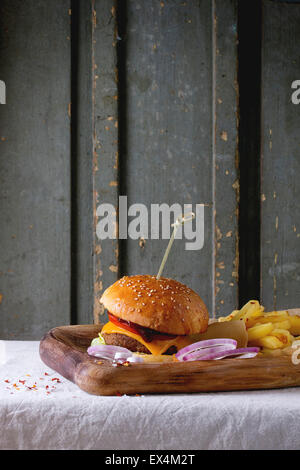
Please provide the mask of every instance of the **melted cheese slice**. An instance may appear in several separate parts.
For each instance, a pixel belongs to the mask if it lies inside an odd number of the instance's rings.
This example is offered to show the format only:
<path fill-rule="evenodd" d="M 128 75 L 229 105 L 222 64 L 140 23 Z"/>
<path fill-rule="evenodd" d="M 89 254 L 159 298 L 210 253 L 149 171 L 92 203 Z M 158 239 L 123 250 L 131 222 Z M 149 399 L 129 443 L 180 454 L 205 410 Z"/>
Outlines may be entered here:
<path fill-rule="evenodd" d="M 143 338 L 139 335 L 117 326 L 111 322 L 107 322 L 101 330 L 101 334 L 105 333 L 110 334 L 115 333 L 125 335 L 131 338 L 136 340 L 142 344 L 154 355 L 161 355 L 165 352 L 172 346 L 176 346 L 177 351 L 190 344 L 193 342 L 188 336 L 178 336 L 169 340 L 161 340 L 155 339 L 149 343 L 143 340 Z"/>

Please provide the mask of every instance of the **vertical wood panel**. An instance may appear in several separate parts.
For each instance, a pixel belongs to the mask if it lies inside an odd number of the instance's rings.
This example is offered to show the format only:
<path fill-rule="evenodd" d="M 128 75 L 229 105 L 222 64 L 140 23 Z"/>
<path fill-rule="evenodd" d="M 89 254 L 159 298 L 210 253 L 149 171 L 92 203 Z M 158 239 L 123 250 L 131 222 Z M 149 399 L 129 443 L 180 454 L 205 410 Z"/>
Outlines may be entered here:
<path fill-rule="evenodd" d="M 38 339 L 51 327 L 70 322 L 70 126 L 69 116 L 70 92 L 70 1 L 48 2 L 37 0 L 1 1 L 0 21 L 1 43 L 0 61 L 1 79 L 7 83 L 7 104 L 0 107 L 0 180 L 1 193 L 0 208 L 1 232 L 0 269 L 0 292 L 3 297 L 0 307 L 0 338 L 15 339 Z"/>
<path fill-rule="evenodd" d="M 118 99 L 116 37 L 116 9 L 115 2 L 108 0 L 92 0 L 92 97 L 93 153 L 93 201 L 94 225 L 93 229 L 94 287 L 94 322 L 99 322 L 99 315 L 103 314 L 103 309 L 99 301 L 101 294 L 105 288 L 117 280 L 118 276 L 118 243 L 117 239 L 98 240 L 96 233 L 96 225 L 99 219 L 96 214 L 97 207 L 101 204 L 112 204 L 117 210 L 118 206 Z M 116 237 L 119 229 L 116 225 Z"/>
<path fill-rule="evenodd" d="M 291 86 L 292 82 L 300 77 L 299 45 L 300 33 L 300 4 L 284 4 L 264 0 L 263 9 L 262 83 L 262 173 L 261 186 L 262 196 L 261 209 L 262 213 L 261 242 L 261 301 L 269 309 L 291 308 L 300 305 L 299 281 L 300 277 L 300 208 L 299 204 L 300 196 L 300 144 L 299 121 L 299 106 L 292 104 L 291 97 L 292 91 Z"/>
<path fill-rule="evenodd" d="M 214 285 L 213 302 L 215 315 L 220 316 L 232 311 L 238 305 L 238 273 L 239 263 L 238 242 L 239 190 L 238 123 L 237 40 L 237 12 L 236 1 L 214 0 L 213 21 L 213 107 L 214 111 L 213 120 L 213 194 L 214 258 L 213 277 Z"/>
<path fill-rule="evenodd" d="M 74 161 L 72 161 L 73 168 L 73 213 L 72 228 L 74 247 L 72 273 L 72 290 L 74 312 L 73 311 L 74 321 L 79 324 L 93 323 L 94 297 L 94 291 L 93 272 L 94 268 L 93 257 L 94 246 L 93 241 L 94 232 L 93 209 L 93 125 L 92 90 L 93 79 L 92 60 L 93 43 L 92 38 L 93 16 L 92 0 L 74 0 L 72 4 L 72 38 L 73 44 L 72 67 L 73 89 L 72 122 L 73 141 Z"/>

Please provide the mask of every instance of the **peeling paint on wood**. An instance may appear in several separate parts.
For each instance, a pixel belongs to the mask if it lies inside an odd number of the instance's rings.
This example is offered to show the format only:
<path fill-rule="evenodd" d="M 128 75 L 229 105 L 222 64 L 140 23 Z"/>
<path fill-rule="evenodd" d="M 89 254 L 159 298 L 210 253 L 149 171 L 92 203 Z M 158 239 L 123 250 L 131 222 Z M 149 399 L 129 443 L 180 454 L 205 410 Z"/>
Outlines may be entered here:
<path fill-rule="evenodd" d="M 293 105 L 290 99 L 290 86 L 293 79 L 299 76 L 300 3 L 282 3 L 263 0 L 263 7 L 262 81 L 262 170 L 261 181 L 262 191 L 266 198 L 261 207 L 262 214 L 261 221 L 261 302 L 270 309 L 293 308 L 300 305 L 300 292 L 299 288 L 300 270 L 300 242 L 295 234 L 300 218 L 299 202 L 300 198 L 300 188 L 299 184 L 300 172 L 299 163 L 300 153 L 299 106 Z"/>

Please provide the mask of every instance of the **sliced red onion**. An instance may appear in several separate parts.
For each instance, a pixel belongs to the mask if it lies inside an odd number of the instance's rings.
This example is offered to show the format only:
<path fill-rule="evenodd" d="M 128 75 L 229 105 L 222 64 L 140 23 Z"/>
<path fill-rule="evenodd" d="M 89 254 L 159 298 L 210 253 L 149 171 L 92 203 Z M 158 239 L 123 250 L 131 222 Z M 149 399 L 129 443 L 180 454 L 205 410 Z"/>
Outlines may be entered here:
<path fill-rule="evenodd" d="M 178 351 L 175 356 L 179 360 L 188 360 L 185 356 L 197 351 L 206 350 L 204 349 L 211 348 L 227 346 L 226 349 L 229 350 L 235 349 L 237 345 L 237 341 L 233 339 L 229 338 L 215 338 L 217 339 L 212 339 L 196 342 L 185 347 Z"/>
<path fill-rule="evenodd" d="M 205 356 L 209 354 L 221 352 L 223 351 L 234 350 L 236 349 L 234 345 L 222 345 L 218 346 L 215 346 L 215 347 L 199 349 L 186 354 L 182 356 L 180 360 L 183 361 L 187 361 L 200 360 L 202 356 Z"/>
<path fill-rule="evenodd" d="M 116 360 L 123 359 L 125 360 L 132 356 L 132 352 L 126 353 L 128 352 L 116 352 L 114 356 L 115 361 Z"/>
<path fill-rule="evenodd" d="M 205 355 L 200 355 L 198 359 L 199 360 L 217 360 L 233 356 L 238 356 L 241 358 L 252 358 L 256 356 L 260 349 L 261 348 L 255 347 L 247 347 L 245 348 L 241 348 L 233 350 L 226 350 L 213 352 L 209 354 Z"/>
<path fill-rule="evenodd" d="M 95 346 L 90 346 L 87 350 L 88 354 L 97 357 L 105 359 L 112 360 L 115 358 L 115 354 L 118 353 L 122 353 L 124 358 L 125 353 L 127 358 L 128 357 L 132 355 L 132 352 L 125 348 L 117 346 L 109 345 L 93 345 Z"/>

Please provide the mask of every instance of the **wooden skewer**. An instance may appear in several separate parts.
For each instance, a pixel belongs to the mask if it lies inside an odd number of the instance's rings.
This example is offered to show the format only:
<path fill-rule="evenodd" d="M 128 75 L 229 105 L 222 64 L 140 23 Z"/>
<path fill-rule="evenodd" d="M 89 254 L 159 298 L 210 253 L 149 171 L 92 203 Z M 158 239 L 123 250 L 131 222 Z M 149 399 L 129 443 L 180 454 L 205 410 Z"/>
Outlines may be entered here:
<path fill-rule="evenodd" d="M 183 216 L 180 216 L 177 218 L 175 223 L 171 225 L 173 227 L 173 231 L 167 247 L 163 258 L 157 275 L 155 279 L 160 279 L 163 270 L 169 254 L 171 248 L 175 237 L 176 232 L 179 226 L 184 224 L 185 223 L 194 219 L 196 215 L 192 212 L 190 212 Z"/>

